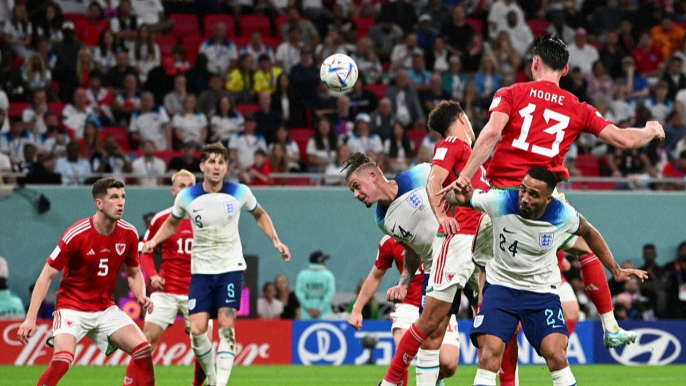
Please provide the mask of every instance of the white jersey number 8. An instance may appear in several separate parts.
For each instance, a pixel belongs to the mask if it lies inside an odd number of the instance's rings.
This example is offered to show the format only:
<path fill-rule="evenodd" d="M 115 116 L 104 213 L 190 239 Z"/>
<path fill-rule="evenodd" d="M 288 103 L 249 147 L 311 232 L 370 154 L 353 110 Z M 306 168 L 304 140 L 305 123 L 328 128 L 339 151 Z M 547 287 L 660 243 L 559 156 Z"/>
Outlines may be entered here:
<path fill-rule="evenodd" d="M 571 119 L 567 116 L 548 109 L 543 110 L 543 117 L 548 124 L 551 119 L 558 122 L 543 131 L 546 133 L 556 136 L 551 148 L 546 148 L 535 145 L 531 146 L 531 152 L 537 154 L 543 155 L 551 158 L 559 154 L 560 148 L 560 144 L 563 140 L 565 134 L 565 130 L 568 126 Z M 529 151 L 530 144 L 527 140 L 533 119 L 533 114 L 537 106 L 531 103 L 526 107 L 518 111 L 524 120 L 519 138 L 515 139 L 512 144 L 513 147 L 518 148 L 525 151 Z"/>

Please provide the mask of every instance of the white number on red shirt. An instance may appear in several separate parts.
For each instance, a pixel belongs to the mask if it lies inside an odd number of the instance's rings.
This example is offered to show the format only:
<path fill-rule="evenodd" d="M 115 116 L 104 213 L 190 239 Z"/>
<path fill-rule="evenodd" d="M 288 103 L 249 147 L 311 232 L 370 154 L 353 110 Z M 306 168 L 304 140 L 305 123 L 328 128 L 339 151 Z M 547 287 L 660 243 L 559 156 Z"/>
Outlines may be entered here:
<path fill-rule="evenodd" d="M 105 276 L 108 274 L 109 268 L 107 264 L 108 260 L 108 258 L 102 258 L 100 261 L 99 266 L 99 270 L 97 274 L 99 276 Z"/>
<path fill-rule="evenodd" d="M 178 248 L 177 253 L 181 253 L 190 254 L 192 249 L 192 245 L 193 239 L 189 238 L 185 239 L 185 243 L 183 239 L 179 238 L 177 241 Z"/>
<path fill-rule="evenodd" d="M 531 152 L 537 154 L 543 155 L 551 158 L 559 154 L 560 144 L 564 140 L 565 130 L 568 126 L 570 121 L 570 117 L 556 112 L 546 108 L 543 112 L 543 117 L 546 123 L 550 123 L 550 119 L 559 122 L 542 131 L 548 134 L 555 135 L 555 139 L 551 148 L 546 148 L 535 145 L 531 146 Z M 536 105 L 531 103 L 528 106 L 518 111 L 520 115 L 524 120 L 519 137 L 513 141 L 512 146 L 525 151 L 529 151 L 530 144 L 527 141 L 534 116 L 532 115 L 536 109 Z"/>

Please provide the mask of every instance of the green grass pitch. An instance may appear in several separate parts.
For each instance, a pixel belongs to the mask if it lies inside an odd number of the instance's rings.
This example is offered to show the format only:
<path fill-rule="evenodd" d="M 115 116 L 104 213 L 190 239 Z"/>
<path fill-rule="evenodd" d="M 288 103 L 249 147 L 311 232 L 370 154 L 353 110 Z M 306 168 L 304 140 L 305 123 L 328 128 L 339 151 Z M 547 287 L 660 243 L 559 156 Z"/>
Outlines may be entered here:
<path fill-rule="evenodd" d="M 239 366 L 234 368 L 229 385 L 252 385 L 267 386 L 271 385 L 292 386 L 374 386 L 381 380 L 385 372 L 385 366 L 257 366 L 245 367 Z M 579 386 L 671 385 L 683 385 L 686 365 L 674 365 L 658 367 L 631 367 L 615 365 L 592 365 L 590 366 L 573 366 L 572 368 Z M 125 369 L 121 367 L 88 367 L 78 366 L 71 369 L 59 384 L 68 386 L 95 385 L 121 385 Z M 34 386 L 46 366 L 30 366 L 24 367 L 0 366 L 0 385 Z M 193 367 L 169 366 L 157 366 L 156 371 L 157 386 L 187 386 L 191 384 Z M 551 386 L 552 380 L 545 366 L 528 365 L 520 368 L 520 385 L 525 386 Z M 474 375 L 476 371 L 476 366 L 461 366 L 456 376 L 447 380 L 445 385 L 472 385 Z M 411 370 L 410 385 L 414 385 L 414 369 Z"/>

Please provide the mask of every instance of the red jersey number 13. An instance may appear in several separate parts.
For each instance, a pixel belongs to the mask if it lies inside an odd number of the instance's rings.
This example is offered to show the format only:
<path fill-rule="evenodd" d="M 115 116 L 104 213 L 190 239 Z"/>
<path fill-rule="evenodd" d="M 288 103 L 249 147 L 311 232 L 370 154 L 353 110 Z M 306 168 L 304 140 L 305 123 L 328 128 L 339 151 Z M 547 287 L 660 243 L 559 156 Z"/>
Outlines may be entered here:
<path fill-rule="evenodd" d="M 564 140 L 565 130 L 570 122 L 570 117 L 548 109 L 543 110 L 543 116 L 547 125 L 552 120 L 558 122 L 542 132 L 556 136 L 551 148 L 546 148 L 535 145 L 529 150 L 531 144 L 527 142 L 535 111 L 537 106 L 530 102 L 528 106 L 519 110 L 519 114 L 524 120 L 519 138 L 513 140 L 512 146 L 519 149 L 552 158 L 558 155 L 560 150 L 560 143 Z"/>

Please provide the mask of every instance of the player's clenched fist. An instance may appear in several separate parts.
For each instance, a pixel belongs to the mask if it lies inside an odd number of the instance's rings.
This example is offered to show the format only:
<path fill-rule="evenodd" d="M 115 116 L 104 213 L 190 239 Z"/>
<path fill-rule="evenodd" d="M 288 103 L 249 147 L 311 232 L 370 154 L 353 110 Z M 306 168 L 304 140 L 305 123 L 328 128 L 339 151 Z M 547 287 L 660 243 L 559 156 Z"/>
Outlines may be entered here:
<path fill-rule="evenodd" d="M 665 138 L 665 134 L 664 130 L 662 126 L 659 122 L 655 121 L 648 121 L 646 124 L 646 128 L 647 128 L 653 131 L 654 133 L 655 138 L 659 139 L 660 140 L 664 140 Z"/>
<path fill-rule="evenodd" d="M 388 289 L 386 300 L 395 303 L 400 303 L 404 301 L 407 295 L 407 288 L 403 286 L 398 285 Z"/>
<path fill-rule="evenodd" d="M 155 247 L 156 247 L 156 243 L 152 240 L 145 242 L 142 249 L 142 253 L 148 254 L 152 253 Z"/>
<path fill-rule="evenodd" d="M 139 302 L 146 311 L 148 313 L 152 313 L 153 311 L 153 303 L 150 298 L 144 295 L 138 299 Z"/>
<path fill-rule="evenodd" d="M 348 323 L 353 327 L 359 331 L 362 327 L 363 321 L 363 317 L 361 313 L 353 311 L 350 316 L 348 320 Z"/>
<path fill-rule="evenodd" d="M 289 248 L 284 244 L 280 242 L 279 242 L 274 245 L 275 247 L 279 252 L 284 260 L 284 261 L 288 262 L 291 258 L 291 254 Z"/>
<path fill-rule="evenodd" d="M 26 319 L 19 328 L 18 333 L 18 338 L 22 344 L 27 344 L 30 338 L 35 334 L 36 328 L 36 324 L 35 320 Z"/>

